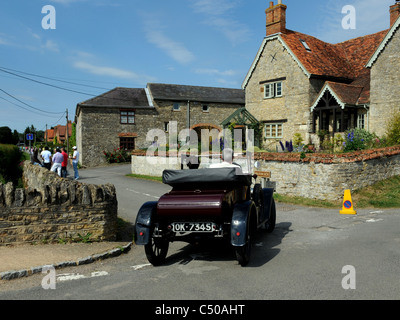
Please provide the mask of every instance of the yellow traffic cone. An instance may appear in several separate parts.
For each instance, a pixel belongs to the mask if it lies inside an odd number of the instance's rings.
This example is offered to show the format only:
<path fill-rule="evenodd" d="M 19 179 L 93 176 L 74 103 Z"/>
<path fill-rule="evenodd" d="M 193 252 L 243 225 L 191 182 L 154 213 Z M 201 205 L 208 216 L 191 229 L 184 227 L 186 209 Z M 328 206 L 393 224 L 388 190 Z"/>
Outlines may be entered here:
<path fill-rule="evenodd" d="M 355 215 L 356 213 L 356 212 L 353 208 L 353 204 L 350 190 L 345 190 L 344 195 L 343 206 L 341 212 L 340 210 L 340 214 L 348 214 Z"/>

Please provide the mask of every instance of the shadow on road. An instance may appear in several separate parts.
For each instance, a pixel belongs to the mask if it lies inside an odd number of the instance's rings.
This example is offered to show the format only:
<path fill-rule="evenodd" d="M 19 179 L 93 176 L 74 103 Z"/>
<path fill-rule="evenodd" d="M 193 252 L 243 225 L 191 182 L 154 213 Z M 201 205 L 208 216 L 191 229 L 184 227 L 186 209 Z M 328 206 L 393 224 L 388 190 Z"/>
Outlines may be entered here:
<path fill-rule="evenodd" d="M 228 240 L 211 240 L 209 241 L 204 241 L 197 244 L 184 244 L 175 254 L 168 255 L 163 265 L 183 264 L 187 264 L 193 260 L 208 261 L 236 261 L 234 250 Z M 281 222 L 276 225 L 275 230 L 271 233 L 267 233 L 260 230 L 255 237 L 253 244 L 250 263 L 245 267 L 259 267 L 267 263 L 280 253 L 280 249 L 275 247 L 280 245 L 284 237 L 291 231 L 291 222 Z"/>

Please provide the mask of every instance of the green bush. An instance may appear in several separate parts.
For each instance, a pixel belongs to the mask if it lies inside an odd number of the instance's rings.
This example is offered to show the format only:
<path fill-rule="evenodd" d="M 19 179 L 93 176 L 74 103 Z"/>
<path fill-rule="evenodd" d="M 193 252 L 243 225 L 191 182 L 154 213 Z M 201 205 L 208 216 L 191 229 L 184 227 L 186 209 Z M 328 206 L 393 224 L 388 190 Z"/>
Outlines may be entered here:
<path fill-rule="evenodd" d="M 0 144 L 0 182 L 4 183 L 11 182 L 15 185 L 19 185 L 19 180 L 22 176 L 22 168 L 21 164 L 22 158 L 22 153 L 17 146 L 11 145 Z"/>
<path fill-rule="evenodd" d="M 386 133 L 387 135 L 387 141 L 389 145 L 396 145 L 400 144 L 400 111 L 399 111 L 392 117 L 388 124 Z"/>
<path fill-rule="evenodd" d="M 356 128 L 346 131 L 345 134 L 343 145 L 344 146 L 343 151 L 346 152 L 361 150 L 364 150 L 372 147 L 376 139 L 376 135 L 371 133 L 364 129 Z"/>

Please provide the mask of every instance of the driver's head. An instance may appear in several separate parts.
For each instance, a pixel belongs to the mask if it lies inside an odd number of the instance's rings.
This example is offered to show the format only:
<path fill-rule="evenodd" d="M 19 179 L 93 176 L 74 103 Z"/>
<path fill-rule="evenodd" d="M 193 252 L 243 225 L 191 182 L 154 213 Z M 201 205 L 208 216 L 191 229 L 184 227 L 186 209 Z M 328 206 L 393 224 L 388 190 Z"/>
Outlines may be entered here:
<path fill-rule="evenodd" d="M 225 148 L 222 153 L 222 157 L 223 161 L 230 163 L 234 162 L 233 161 L 233 150 L 229 148 Z"/>

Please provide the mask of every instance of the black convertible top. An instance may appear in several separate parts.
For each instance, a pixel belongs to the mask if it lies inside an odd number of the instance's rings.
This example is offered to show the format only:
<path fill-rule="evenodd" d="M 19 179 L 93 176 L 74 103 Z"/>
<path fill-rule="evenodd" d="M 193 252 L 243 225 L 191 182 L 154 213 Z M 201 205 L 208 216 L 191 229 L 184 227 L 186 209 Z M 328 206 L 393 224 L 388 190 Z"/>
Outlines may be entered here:
<path fill-rule="evenodd" d="M 163 179 L 163 183 L 172 186 L 176 186 L 184 184 L 202 184 L 225 183 L 246 186 L 250 186 L 252 182 L 250 175 L 243 174 L 240 168 L 236 168 L 211 168 L 191 170 L 164 170 L 162 178 Z"/>

